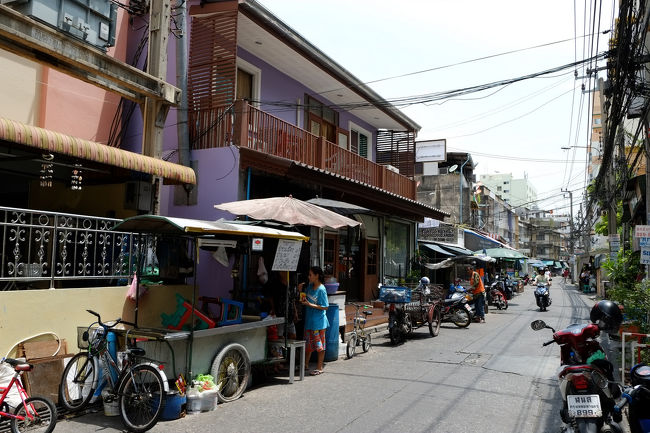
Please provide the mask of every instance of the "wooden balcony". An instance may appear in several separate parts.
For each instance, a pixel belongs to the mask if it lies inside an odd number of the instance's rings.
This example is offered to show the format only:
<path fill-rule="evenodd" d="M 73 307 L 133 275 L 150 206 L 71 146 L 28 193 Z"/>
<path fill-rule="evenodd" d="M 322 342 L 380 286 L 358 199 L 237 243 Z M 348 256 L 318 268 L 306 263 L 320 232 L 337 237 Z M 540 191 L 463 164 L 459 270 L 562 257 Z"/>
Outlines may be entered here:
<path fill-rule="evenodd" d="M 199 115 L 195 115 L 193 120 L 210 125 L 210 131 L 206 133 L 197 132 L 193 138 L 194 147 L 199 149 L 224 146 L 229 144 L 229 131 L 233 131 L 232 141 L 235 145 L 299 162 L 382 189 L 403 197 L 415 200 L 416 185 L 412 179 L 389 170 L 384 166 L 356 154 L 283 120 L 269 114 L 250 105 L 245 101 L 238 100 L 234 106 L 234 115 L 229 115 L 225 107 L 211 110 L 202 110 Z"/>

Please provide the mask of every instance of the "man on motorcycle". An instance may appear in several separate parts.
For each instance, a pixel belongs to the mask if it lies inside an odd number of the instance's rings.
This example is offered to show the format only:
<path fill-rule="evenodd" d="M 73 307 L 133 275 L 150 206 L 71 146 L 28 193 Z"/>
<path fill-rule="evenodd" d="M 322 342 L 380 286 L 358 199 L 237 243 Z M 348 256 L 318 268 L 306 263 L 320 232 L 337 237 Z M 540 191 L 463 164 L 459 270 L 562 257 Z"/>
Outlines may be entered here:
<path fill-rule="evenodd" d="M 549 294 L 550 292 L 551 280 L 546 274 L 545 269 L 540 267 L 539 269 L 538 267 L 538 274 L 534 279 L 534 284 L 536 285 L 540 284 L 545 285 L 549 288 Z"/>
<path fill-rule="evenodd" d="M 467 270 L 470 275 L 470 287 L 474 297 L 476 313 L 476 317 L 480 323 L 485 323 L 485 315 L 484 311 L 485 299 L 485 290 L 483 282 L 481 277 L 478 272 L 476 272 L 474 262 L 468 266 Z"/>

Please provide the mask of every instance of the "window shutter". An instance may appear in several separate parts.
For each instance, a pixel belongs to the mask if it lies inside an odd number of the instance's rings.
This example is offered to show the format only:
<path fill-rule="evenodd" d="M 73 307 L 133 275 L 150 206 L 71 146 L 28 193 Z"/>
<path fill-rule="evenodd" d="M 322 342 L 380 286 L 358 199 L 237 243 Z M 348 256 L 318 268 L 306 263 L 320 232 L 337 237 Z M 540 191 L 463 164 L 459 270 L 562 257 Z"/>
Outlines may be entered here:
<path fill-rule="evenodd" d="M 359 134 L 359 155 L 365 158 L 368 158 L 368 138 L 367 136 L 363 134 Z"/>
<path fill-rule="evenodd" d="M 191 24 L 191 37 L 189 42 L 188 87 L 188 97 L 190 133 L 193 148 L 205 148 L 217 146 L 210 137 L 214 131 L 218 109 L 233 103 L 235 95 L 237 44 L 237 27 L 238 1 L 212 3 L 204 8 L 194 7 L 190 8 Z"/>

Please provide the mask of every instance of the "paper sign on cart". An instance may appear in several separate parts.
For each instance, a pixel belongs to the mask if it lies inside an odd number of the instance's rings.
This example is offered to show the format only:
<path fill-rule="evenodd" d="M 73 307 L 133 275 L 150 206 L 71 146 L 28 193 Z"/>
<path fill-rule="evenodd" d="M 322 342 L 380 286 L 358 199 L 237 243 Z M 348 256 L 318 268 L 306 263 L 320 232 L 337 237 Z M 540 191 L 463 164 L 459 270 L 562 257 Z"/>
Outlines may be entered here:
<path fill-rule="evenodd" d="M 302 245 L 302 241 L 296 241 L 284 239 L 280 239 L 278 242 L 278 246 L 276 252 L 274 261 L 272 267 L 272 271 L 296 271 L 300 255 Z"/>

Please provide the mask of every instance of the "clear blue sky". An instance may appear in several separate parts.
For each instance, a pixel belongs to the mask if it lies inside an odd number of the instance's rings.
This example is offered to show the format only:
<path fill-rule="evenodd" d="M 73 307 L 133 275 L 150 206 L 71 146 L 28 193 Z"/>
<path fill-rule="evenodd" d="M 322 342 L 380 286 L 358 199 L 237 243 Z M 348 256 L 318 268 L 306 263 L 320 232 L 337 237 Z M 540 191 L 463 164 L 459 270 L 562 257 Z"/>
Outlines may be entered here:
<path fill-rule="evenodd" d="M 592 32 L 593 12 L 585 9 L 585 3 L 556 0 L 542 2 L 501 0 L 497 2 L 432 0 L 406 0 L 399 2 L 384 0 L 260 0 L 263 5 L 324 52 L 363 81 L 368 82 L 564 40 L 569 41 L 414 75 L 371 83 L 373 88 L 386 99 L 445 91 L 493 82 L 543 71 L 589 57 L 590 53 L 601 52 L 607 47 L 608 34 L 599 38 L 581 37 Z M 581 85 L 590 86 L 588 81 L 574 78 L 572 69 L 543 78 L 537 78 L 461 97 L 457 99 L 402 108 L 404 112 L 422 126 L 418 139 L 447 139 L 448 151 L 469 151 L 478 162 L 477 173 L 511 172 L 516 177 L 528 176 L 541 198 L 556 194 L 563 188 L 583 189 L 585 176 L 585 149 L 560 150 L 568 146 L 586 146 L 590 135 L 587 114 L 591 108 L 589 94 L 581 92 Z M 612 6 L 611 2 L 595 15 L 602 31 L 612 27 Z M 541 208 L 554 209 L 559 213 L 568 212 L 568 199 L 554 198 L 539 204 Z M 581 192 L 576 192 L 573 197 L 577 207 L 581 199 Z M 579 69 L 579 76 L 584 76 L 584 69 Z"/>

